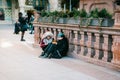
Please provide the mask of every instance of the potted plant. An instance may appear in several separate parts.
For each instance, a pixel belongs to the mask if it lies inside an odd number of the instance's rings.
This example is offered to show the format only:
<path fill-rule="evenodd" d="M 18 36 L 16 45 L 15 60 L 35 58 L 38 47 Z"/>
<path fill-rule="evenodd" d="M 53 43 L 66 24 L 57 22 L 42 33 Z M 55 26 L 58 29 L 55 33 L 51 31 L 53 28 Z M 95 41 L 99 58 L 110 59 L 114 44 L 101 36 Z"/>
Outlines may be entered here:
<path fill-rule="evenodd" d="M 62 11 L 59 12 L 59 17 L 60 17 L 58 21 L 59 23 L 66 24 L 67 23 L 67 19 L 66 19 L 68 16 L 68 14 Z"/>
<path fill-rule="evenodd" d="M 41 12 L 41 17 L 40 18 L 41 22 L 47 22 L 47 18 L 48 20 L 47 16 L 47 12 L 44 10 L 42 11 Z"/>
<path fill-rule="evenodd" d="M 112 19 L 112 15 L 109 13 L 108 12 L 105 8 L 99 11 L 99 17 L 102 18 L 101 26 L 108 27 L 110 27 L 114 25 L 114 20 Z"/>
<path fill-rule="evenodd" d="M 90 20 L 90 24 L 88 25 L 93 26 L 99 26 L 100 21 L 99 21 L 98 17 L 99 19 L 99 12 L 97 8 L 94 9 L 90 11 L 90 17 L 89 15 Z"/>
<path fill-rule="evenodd" d="M 68 11 L 68 15 L 69 19 L 68 17 L 67 22 L 69 24 L 79 24 L 80 22 L 79 16 L 80 18 L 79 14 L 80 16 L 80 11 L 76 10 L 78 9 L 73 9 L 73 11 L 69 12 Z"/>
<path fill-rule="evenodd" d="M 80 26 L 87 26 L 88 22 L 87 15 L 87 13 L 83 8 L 80 12 L 80 16 L 79 14 L 80 18 Z"/>

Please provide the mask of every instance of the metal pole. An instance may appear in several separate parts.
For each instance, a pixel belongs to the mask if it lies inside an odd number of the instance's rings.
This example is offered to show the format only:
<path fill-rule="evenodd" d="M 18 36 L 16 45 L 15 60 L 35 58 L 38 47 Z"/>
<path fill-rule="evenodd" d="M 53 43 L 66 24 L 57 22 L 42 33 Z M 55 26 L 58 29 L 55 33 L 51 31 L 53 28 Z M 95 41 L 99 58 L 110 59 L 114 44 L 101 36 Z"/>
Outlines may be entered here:
<path fill-rule="evenodd" d="M 66 4 L 64 4 L 64 14 L 66 11 Z"/>
<path fill-rule="evenodd" d="M 72 11 L 72 7 L 71 0 L 70 0 L 70 4 L 69 8 L 70 12 Z"/>

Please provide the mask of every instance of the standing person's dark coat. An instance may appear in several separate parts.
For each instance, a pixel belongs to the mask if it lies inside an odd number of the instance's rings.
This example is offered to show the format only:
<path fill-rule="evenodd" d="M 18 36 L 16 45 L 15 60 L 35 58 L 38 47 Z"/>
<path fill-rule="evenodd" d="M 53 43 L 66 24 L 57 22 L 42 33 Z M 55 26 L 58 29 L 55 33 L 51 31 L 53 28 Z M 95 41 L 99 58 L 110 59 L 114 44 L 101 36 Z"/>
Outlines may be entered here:
<path fill-rule="evenodd" d="M 27 20 L 27 19 L 23 17 L 19 17 L 20 27 L 21 25 L 21 31 L 24 32 L 22 31 L 27 31 L 27 22 L 26 24 Z"/>
<path fill-rule="evenodd" d="M 27 32 L 27 25 L 26 21 L 27 23 L 27 18 L 26 18 L 21 15 L 23 15 L 20 11 L 19 15 L 19 19 L 18 20 L 20 23 L 22 35 L 21 33 L 21 41 L 25 41 L 24 36 L 26 30 Z"/>

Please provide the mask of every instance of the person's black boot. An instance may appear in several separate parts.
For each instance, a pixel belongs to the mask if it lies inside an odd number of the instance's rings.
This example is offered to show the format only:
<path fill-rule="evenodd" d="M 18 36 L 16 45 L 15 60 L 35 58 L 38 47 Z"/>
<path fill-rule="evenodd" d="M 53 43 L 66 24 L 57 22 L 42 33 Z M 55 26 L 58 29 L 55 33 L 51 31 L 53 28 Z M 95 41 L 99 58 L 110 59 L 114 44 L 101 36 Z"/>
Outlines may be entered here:
<path fill-rule="evenodd" d="M 44 53 L 46 54 L 42 57 L 47 58 L 49 56 L 48 53 Z"/>
<path fill-rule="evenodd" d="M 25 38 L 24 40 L 22 35 L 21 37 L 21 41 L 25 41 Z"/>
<path fill-rule="evenodd" d="M 25 39 L 21 39 L 21 41 L 25 41 Z"/>
<path fill-rule="evenodd" d="M 40 56 L 44 56 L 45 54 L 43 51 Z"/>

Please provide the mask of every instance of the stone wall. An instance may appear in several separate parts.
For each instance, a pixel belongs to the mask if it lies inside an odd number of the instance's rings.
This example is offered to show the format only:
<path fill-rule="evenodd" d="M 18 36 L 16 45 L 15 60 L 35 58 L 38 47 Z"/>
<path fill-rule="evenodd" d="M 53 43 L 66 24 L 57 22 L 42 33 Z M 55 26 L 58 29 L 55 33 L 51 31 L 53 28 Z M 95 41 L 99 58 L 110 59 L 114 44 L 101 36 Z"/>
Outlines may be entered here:
<path fill-rule="evenodd" d="M 44 23 L 35 23 L 34 26 L 38 27 L 38 32 L 40 32 L 38 36 L 36 37 L 38 41 L 36 42 L 39 42 L 40 36 L 41 35 L 45 32 L 46 29 L 49 29 L 54 34 L 54 38 L 56 38 L 57 33 L 60 32 L 64 32 L 67 37 L 69 40 L 69 51 L 68 55 L 71 57 L 78 58 L 76 59 L 81 59 L 85 61 L 89 62 L 103 66 L 112 67 L 119 69 L 120 69 L 120 59 L 119 55 L 120 51 L 119 52 L 120 41 L 119 43 L 120 37 L 120 29 L 110 28 L 104 28 L 92 26 L 86 27 L 85 26 L 79 27 L 79 25 L 60 24 Z"/>
<path fill-rule="evenodd" d="M 117 69 L 118 70 L 120 70 L 120 11 L 119 9 L 115 11 L 115 23 L 113 27 L 107 27 L 91 26 L 87 27 L 87 26 L 74 25 L 70 24 L 64 24 L 46 23 L 40 23 L 38 22 L 34 23 L 35 28 L 36 26 L 35 40 L 37 41 L 34 43 L 39 45 L 39 44 L 41 36 L 45 31 L 47 29 L 49 29 L 54 35 L 54 37 L 55 39 L 58 32 L 62 32 L 66 35 L 69 40 L 69 46 L 70 44 L 68 55 L 75 58 L 84 60 L 85 61 L 99 65 Z M 37 33 L 37 37 L 36 35 Z"/>
<path fill-rule="evenodd" d="M 61 3 L 60 5 L 61 1 L 59 0 L 49 0 L 50 6 L 50 11 L 61 11 Z"/>
<path fill-rule="evenodd" d="M 80 9 L 84 9 L 83 8 L 88 12 L 93 9 L 96 8 L 100 9 L 105 8 L 111 13 L 114 13 L 115 6 L 114 5 L 114 1 L 116 0 L 80 0 Z"/>

